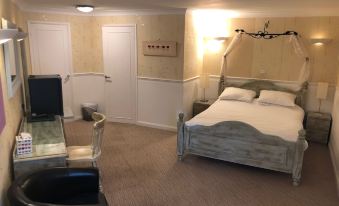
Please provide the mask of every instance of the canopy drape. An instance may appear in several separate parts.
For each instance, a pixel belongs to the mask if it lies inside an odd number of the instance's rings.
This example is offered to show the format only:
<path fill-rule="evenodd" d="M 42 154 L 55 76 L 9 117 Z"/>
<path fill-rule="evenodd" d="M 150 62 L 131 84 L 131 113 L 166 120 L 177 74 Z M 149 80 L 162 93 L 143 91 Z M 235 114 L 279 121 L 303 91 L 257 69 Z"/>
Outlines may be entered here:
<path fill-rule="evenodd" d="M 291 35 L 290 38 L 290 42 L 292 45 L 294 49 L 294 51 L 299 57 L 304 59 L 305 60 L 303 64 L 298 78 L 298 82 L 299 82 L 301 86 L 303 83 L 308 81 L 310 74 L 310 66 L 309 55 L 304 45 L 299 36 L 295 35 Z M 222 76 L 227 73 L 227 58 L 229 54 L 233 51 L 233 49 L 237 47 L 240 43 L 241 42 L 243 33 L 241 32 L 235 35 L 223 55 L 222 60 L 222 64 L 220 74 Z"/>

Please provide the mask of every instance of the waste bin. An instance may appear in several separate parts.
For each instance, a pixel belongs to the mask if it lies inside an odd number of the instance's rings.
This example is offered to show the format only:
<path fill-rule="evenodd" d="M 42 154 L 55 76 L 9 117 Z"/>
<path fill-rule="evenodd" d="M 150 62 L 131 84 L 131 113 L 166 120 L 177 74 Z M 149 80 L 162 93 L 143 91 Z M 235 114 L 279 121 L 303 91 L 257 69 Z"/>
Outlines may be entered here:
<path fill-rule="evenodd" d="M 91 121 L 93 120 L 92 117 L 93 112 L 97 112 L 98 106 L 98 104 L 94 103 L 83 103 L 82 105 L 81 103 L 81 108 L 83 120 L 87 121 Z"/>

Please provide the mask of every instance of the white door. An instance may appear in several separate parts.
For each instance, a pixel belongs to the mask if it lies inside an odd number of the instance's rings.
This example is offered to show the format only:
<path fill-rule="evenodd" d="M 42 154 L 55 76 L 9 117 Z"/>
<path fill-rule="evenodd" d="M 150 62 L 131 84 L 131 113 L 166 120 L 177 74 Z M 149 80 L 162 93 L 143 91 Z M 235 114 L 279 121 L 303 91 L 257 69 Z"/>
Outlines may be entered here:
<path fill-rule="evenodd" d="M 104 70 L 106 79 L 105 88 L 105 111 L 107 118 L 111 121 L 134 123 L 136 118 L 136 26 L 105 26 L 102 28 L 103 42 Z"/>
<path fill-rule="evenodd" d="M 62 78 L 63 103 L 64 109 L 64 114 L 65 118 L 73 116 L 72 107 L 72 88 L 70 80 L 70 77 L 72 69 L 71 44 L 70 35 L 70 28 L 69 24 L 65 23 L 33 22 L 29 22 L 28 25 L 32 67 L 32 75 L 44 75 L 59 74 Z"/>

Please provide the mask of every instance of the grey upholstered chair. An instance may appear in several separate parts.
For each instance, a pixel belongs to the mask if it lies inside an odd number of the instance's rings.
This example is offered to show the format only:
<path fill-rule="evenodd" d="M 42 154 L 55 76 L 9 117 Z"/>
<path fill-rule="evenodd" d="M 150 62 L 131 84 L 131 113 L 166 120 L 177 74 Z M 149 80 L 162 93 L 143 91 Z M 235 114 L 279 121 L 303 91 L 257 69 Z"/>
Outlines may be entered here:
<path fill-rule="evenodd" d="M 101 147 L 106 117 L 102 114 L 94 112 L 92 115 L 92 117 L 94 120 L 92 139 L 92 145 L 84 146 L 71 146 L 67 147 L 67 151 L 68 155 L 67 160 L 68 163 L 75 162 L 91 162 L 94 167 L 97 167 L 97 163 L 96 161 L 101 154 Z"/>

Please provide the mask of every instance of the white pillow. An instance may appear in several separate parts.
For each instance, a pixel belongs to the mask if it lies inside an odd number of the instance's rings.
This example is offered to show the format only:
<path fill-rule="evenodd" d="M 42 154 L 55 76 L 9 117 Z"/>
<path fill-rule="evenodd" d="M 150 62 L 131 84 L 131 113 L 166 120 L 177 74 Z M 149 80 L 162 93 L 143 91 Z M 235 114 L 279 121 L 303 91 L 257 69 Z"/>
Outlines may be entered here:
<path fill-rule="evenodd" d="M 277 91 L 265 90 L 261 90 L 260 95 L 258 99 L 258 103 L 259 102 L 262 104 L 272 104 L 291 107 L 295 106 L 295 101 L 296 95 L 287 92 Z"/>
<path fill-rule="evenodd" d="M 220 100 L 235 100 L 247 102 L 251 102 L 256 95 L 256 92 L 252 90 L 248 90 L 239 88 L 231 87 L 227 87 L 222 93 L 219 97 Z"/>

